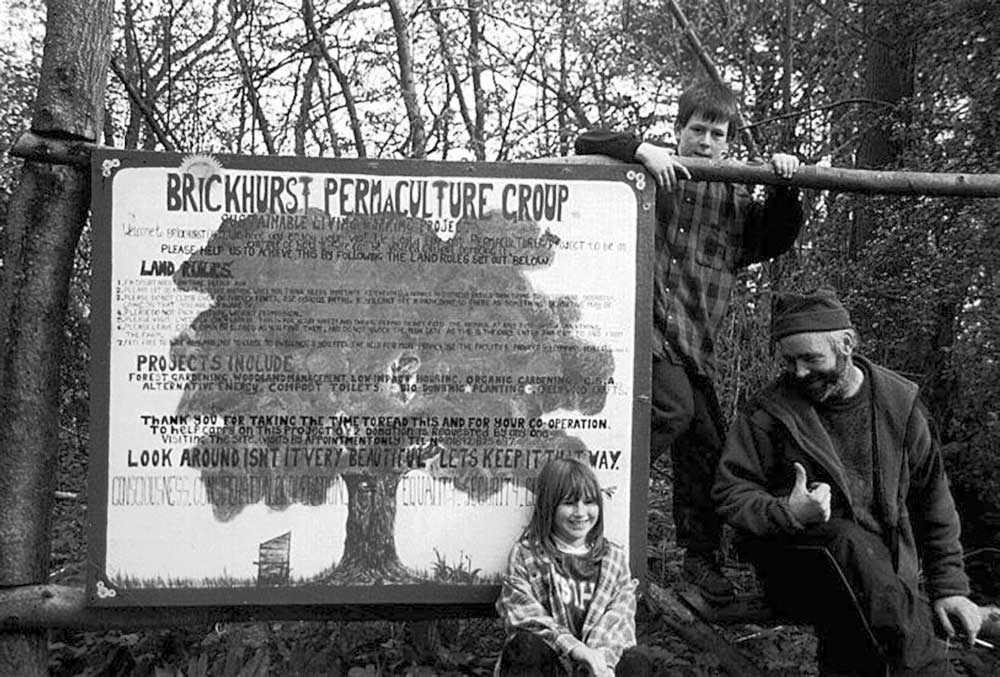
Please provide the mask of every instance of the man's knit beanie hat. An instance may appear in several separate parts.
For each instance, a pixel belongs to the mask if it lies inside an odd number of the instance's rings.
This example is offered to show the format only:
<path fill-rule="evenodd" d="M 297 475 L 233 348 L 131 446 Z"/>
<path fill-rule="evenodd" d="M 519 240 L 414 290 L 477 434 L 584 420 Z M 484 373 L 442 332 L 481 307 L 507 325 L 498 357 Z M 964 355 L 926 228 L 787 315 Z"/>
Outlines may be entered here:
<path fill-rule="evenodd" d="M 848 312 L 838 299 L 834 290 L 829 288 L 821 288 L 803 294 L 793 293 L 777 293 L 772 310 L 772 333 L 771 340 L 775 342 L 786 336 L 800 333 L 834 331 L 853 328 Z"/>

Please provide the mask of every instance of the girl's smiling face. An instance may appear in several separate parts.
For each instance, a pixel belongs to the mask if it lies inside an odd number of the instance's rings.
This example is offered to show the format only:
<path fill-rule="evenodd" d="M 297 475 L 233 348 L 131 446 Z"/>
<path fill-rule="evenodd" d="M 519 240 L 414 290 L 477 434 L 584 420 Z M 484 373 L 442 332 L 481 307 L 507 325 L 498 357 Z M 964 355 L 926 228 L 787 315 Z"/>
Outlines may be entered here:
<path fill-rule="evenodd" d="M 586 537 L 596 524 L 599 516 L 600 509 L 596 498 L 581 496 L 575 498 L 565 497 L 560 502 L 556 508 L 554 516 L 555 535 L 561 540 L 572 547 L 582 547 L 586 545 Z"/>

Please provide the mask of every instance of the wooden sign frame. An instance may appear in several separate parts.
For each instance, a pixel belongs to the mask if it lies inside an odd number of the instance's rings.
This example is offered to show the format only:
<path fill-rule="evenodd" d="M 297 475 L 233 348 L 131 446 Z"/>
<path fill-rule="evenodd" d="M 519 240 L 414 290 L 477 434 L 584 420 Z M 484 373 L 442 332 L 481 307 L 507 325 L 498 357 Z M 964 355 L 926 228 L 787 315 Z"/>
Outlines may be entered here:
<path fill-rule="evenodd" d="M 92 405 L 88 600 L 95 606 L 373 605 L 391 615 L 398 606 L 480 608 L 494 601 L 507 552 L 530 515 L 534 477 L 547 457 L 569 454 L 589 459 L 604 488 L 606 534 L 628 548 L 634 577 L 644 578 L 648 452 L 653 184 L 635 167 L 346 160 L 101 151 L 93 153 Z"/>

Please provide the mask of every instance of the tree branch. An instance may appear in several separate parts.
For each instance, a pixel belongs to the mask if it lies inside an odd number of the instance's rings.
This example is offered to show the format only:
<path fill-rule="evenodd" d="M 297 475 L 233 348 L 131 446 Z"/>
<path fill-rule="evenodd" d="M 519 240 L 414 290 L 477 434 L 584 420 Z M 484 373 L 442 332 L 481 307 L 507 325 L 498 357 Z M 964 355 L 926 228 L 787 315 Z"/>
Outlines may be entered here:
<path fill-rule="evenodd" d="M 172 135 L 161 127 L 151 106 L 140 94 L 128 79 L 126 74 L 113 56 L 110 65 L 115 75 L 125 88 L 128 95 L 139 111 L 156 138 L 166 151 L 173 152 L 177 150 L 178 146 Z"/>
<path fill-rule="evenodd" d="M 322 35 L 316 26 L 314 8 L 312 0 L 302 0 L 303 19 L 307 32 L 319 51 L 328 67 L 335 76 L 343 94 L 350 121 L 356 152 L 362 158 L 367 156 L 361 123 L 356 106 L 355 98 L 349 80 L 340 67 L 338 62 L 331 56 Z M 327 116 L 328 125 L 333 132 L 332 121 L 329 115 L 329 106 L 324 97 L 324 105 Z"/>
<path fill-rule="evenodd" d="M 713 81 L 720 84 L 724 82 L 717 68 L 705 49 L 679 6 L 675 0 L 667 0 L 668 7 L 684 33 L 686 39 L 705 70 Z M 742 133 L 743 140 L 747 147 L 749 157 L 756 157 L 758 151 L 753 135 L 745 125 L 742 116 L 737 112 L 736 125 Z"/>
<path fill-rule="evenodd" d="M 229 0 L 232 14 L 231 20 L 227 27 L 231 45 L 238 62 L 240 75 L 249 100 L 254 117 L 259 125 L 266 149 L 271 156 L 277 154 L 269 123 L 261 106 L 258 91 L 252 80 L 252 74 L 245 56 L 240 48 L 237 38 L 235 26 L 238 14 L 234 0 Z"/>
<path fill-rule="evenodd" d="M 802 110 L 794 111 L 757 121 L 753 123 L 743 125 L 740 130 L 750 129 L 768 124 L 817 112 L 828 110 L 847 105 L 856 104 L 864 104 L 894 108 L 897 104 L 891 102 L 868 98 L 859 97 L 844 99 L 828 104 L 817 106 Z"/>
<path fill-rule="evenodd" d="M 473 142 L 476 159 L 485 160 L 485 121 L 486 109 L 482 81 L 483 66 L 480 52 L 481 32 L 480 28 L 481 14 L 481 0 L 468 0 L 468 20 L 470 31 L 469 59 L 473 89 L 473 102 L 475 113 Z"/>
<path fill-rule="evenodd" d="M 413 74 L 413 62 L 411 48 L 411 41 L 408 24 L 398 0 L 386 0 L 392 21 L 396 40 L 401 92 L 410 128 L 409 138 L 410 146 L 409 155 L 414 158 L 424 158 L 426 154 L 426 132 L 423 118 L 420 111 L 416 93 L 416 86 Z"/>
<path fill-rule="evenodd" d="M 428 0 L 430 15 L 436 31 L 441 48 L 441 53 L 447 75 L 451 78 L 458 103 L 460 112 L 476 156 L 477 160 L 481 161 L 485 159 L 482 153 L 482 143 L 476 143 L 476 127 L 463 93 L 461 80 L 449 45 L 447 41 L 447 33 L 440 15 L 442 11 L 433 0 Z"/>

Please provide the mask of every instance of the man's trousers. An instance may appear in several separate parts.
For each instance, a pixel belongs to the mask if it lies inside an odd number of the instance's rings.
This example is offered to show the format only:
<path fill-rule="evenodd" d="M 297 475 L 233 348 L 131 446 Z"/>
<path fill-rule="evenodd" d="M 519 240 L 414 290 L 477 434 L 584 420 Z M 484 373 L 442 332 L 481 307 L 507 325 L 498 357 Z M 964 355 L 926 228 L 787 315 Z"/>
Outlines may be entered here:
<path fill-rule="evenodd" d="M 901 579 L 895 571 L 890 552 L 881 538 L 850 520 L 834 518 L 825 523 L 811 526 L 799 535 L 782 539 L 753 539 L 746 549 L 756 566 L 771 602 L 780 612 L 813 624 L 819 638 L 819 662 L 824 674 L 884 675 L 887 666 L 891 675 L 934 676 L 952 674 L 946 655 L 947 644 L 935 636 L 929 603 L 918 595 L 918 590 Z"/>

